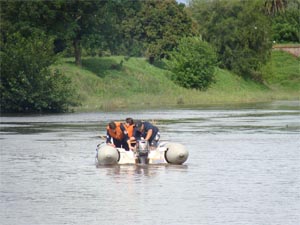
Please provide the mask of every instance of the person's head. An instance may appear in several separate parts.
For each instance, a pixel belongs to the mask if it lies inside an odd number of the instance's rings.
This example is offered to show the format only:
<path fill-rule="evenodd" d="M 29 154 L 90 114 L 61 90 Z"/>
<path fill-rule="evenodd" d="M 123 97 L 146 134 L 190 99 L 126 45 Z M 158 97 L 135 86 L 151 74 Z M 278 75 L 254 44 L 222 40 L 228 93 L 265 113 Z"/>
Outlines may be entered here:
<path fill-rule="evenodd" d="M 131 118 L 126 118 L 126 120 L 125 120 L 128 125 L 133 125 L 134 124 L 134 120 Z"/>
<path fill-rule="evenodd" d="M 136 129 L 141 132 L 143 130 L 144 126 L 142 121 L 137 121 L 135 124 Z"/>
<path fill-rule="evenodd" d="M 112 122 L 109 122 L 108 126 L 111 130 L 115 130 L 116 129 L 116 125 L 114 121 L 110 121 Z"/>

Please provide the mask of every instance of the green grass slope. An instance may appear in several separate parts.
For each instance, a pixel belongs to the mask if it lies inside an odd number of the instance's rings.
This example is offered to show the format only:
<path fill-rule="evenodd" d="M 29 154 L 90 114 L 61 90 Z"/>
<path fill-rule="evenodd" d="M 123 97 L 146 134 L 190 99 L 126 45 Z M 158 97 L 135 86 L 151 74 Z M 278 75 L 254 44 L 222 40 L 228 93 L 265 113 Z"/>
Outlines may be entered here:
<path fill-rule="evenodd" d="M 174 84 L 168 77 L 168 71 L 151 65 L 144 58 L 131 58 L 126 60 L 121 56 L 115 56 L 111 57 L 92 57 L 82 58 L 82 68 L 75 67 L 73 59 L 64 59 L 58 64 L 55 67 L 71 78 L 73 84 L 78 94 L 81 105 L 73 110 L 78 111 L 116 110 L 125 109 L 168 107 L 220 104 L 224 105 L 239 103 L 260 102 L 268 101 L 276 99 L 299 99 L 297 84 L 290 87 L 287 83 L 293 84 L 295 80 L 299 79 L 299 74 L 294 64 L 300 63 L 298 59 L 290 59 L 286 65 L 272 68 L 272 73 L 277 74 L 273 77 L 270 75 L 266 75 L 267 81 L 273 87 L 271 89 L 264 85 L 258 84 L 251 81 L 246 81 L 240 77 L 227 71 L 221 69 L 217 69 L 216 74 L 216 81 L 207 91 L 189 90 Z M 283 60 L 276 57 L 271 63 L 271 65 L 277 64 L 277 60 Z M 270 70 L 270 65 L 268 65 L 264 71 Z M 289 68 L 287 73 L 283 67 Z M 295 79 L 291 81 L 288 79 Z"/>
<path fill-rule="evenodd" d="M 271 61 L 265 66 L 264 71 L 264 78 L 267 82 L 268 86 L 272 88 L 272 89 L 287 90 L 295 91 L 300 90 L 300 58 L 296 58 L 296 57 L 286 52 L 277 50 L 273 51 Z"/>

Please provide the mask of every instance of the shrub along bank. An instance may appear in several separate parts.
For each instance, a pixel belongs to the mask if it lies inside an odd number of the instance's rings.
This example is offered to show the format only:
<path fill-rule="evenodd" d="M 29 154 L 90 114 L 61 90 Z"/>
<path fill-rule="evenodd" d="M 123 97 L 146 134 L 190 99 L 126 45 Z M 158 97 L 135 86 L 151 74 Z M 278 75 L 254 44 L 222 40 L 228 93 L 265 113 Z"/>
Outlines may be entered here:
<path fill-rule="evenodd" d="M 149 64 L 145 58 L 124 58 L 123 56 L 103 57 L 94 57 L 84 58 L 82 62 L 82 69 L 75 66 L 73 59 L 65 59 L 52 67 L 59 70 L 70 78 L 76 90 L 78 101 L 81 105 L 73 109 L 77 111 L 116 110 L 127 110 L 139 108 L 147 108 L 170 107 L 219 104 L 223 105 L 239 103 L 262 102 L 276 100 L 299 100 L 300 79 L 299 64 L 299 57 L 298 59 L 284 52 L 277 51 L 272 53 L 272 59 L 265 67 L 263 71 L 264 75 L 265 83 L 261 84 L 243 78 L 226 70 L 216 69 L 215 81 L 208 90 L 204 91 L 183 88 L 177 85 L 169 79 L 171 75 L 169 71 Z"/>

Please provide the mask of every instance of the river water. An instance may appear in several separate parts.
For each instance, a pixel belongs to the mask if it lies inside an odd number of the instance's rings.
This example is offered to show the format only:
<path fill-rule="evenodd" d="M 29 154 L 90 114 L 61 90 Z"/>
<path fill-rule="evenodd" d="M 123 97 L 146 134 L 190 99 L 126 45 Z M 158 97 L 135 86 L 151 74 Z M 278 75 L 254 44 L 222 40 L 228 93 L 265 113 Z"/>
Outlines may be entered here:
<path fill-rule="evenodd" d="M 211 225 L 295 225 L 300 223 L 300 107 L 299 102 L 274 102 L 265 104 L 247 105 L 239 107 L 201 107 L 177 109 L 112 112 L 78 113 L 55 115 L 1 116 L 1 174 L 0 195 L 1 225 L 59 225 L 63 224 L 80 225 L 99 225 L 114 224 L 119 225 L 143 224 L 180 225 L 184 224 Z M 129 116 L 155 122 L 160 129 L 162 140 L 183 143 L 189 151 L 189 158 L 182 166 L 166 165 L 96 167 L 94 160 L 96 144 L 103 142 L 98 136 L 104 134 L 106 124 L 111 120 L 122 120 Z"/>

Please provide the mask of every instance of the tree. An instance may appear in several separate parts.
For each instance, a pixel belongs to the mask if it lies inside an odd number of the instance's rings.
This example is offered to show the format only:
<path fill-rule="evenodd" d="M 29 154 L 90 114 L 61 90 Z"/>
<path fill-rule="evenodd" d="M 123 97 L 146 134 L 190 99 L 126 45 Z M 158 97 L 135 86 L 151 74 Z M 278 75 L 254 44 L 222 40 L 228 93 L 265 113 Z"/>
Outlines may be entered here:
<path fill-rule="evenodd" d="M 267 14 L 270 15 L 274 15 L 281 12 L 285 12 L 284 11 L 287 6 L 288 1 L 286 0 L 265 0 L 265 9 Z"/>
<path fill-rule="evenodd" d="M 300 43 L 300 31 L 299 33 L 300 22 L 299 18 L 300 2 L 299 0 L 290 0 L 285 8 L 285 10 L 280 13 L 271 14 L 270 16 L 272 22 L 273 40 L 277 42 L 278 43 Z"/>
<path fill-rule="evenodd" d="M 245 1 L 220 1 L 214 0 L 206 3 L 195 1 L 191 3 L 191 9 L 194 16 L 200 25 L 200 32 L 202 35 L 203 39 L 207 41 L 216 47 L 219 62 L 221 67 L 231 70 L 236 73 L 248 78 L 258 81 L 262 81 L 260 69 L 268 60 L 270 55 L 272 45 L 271 34 L 271 25 L 268 18 L 262 13 L 262 7 L 255 2 Z"/>
<path fill-rule="evenodd" d="M 195 37 L 189 37 L 181 39 L 179 43 L 178 48 L 170 53 L 170 60 L 166 61 L 169 68 L 172 73 L 172 78 L 177 84 L 186 88 L 193 88 L 203 90 L 207 89 L 214 80 L 215 69 L 217 66 L 217 62 L 216 55 L 212 47 L 208 43 L 203 41 L 199 38 Z"/>
<path fill-rule="evenodd" d="M 1 80 L 0 84 L 1 100 L 1 112 L 59 112 L 66 111 L 70 105 L 74 104 L 73 97 L 73 91 L 70 85 L 70 81 L 58 71 L 51 71 L 49 68 L 55 61 L 53 50 L 53 40 L 48 38 L 44 33 L 36 32 L 33 32 L 30 37 L 25 38 L 19 33 L 10 34 L 4 43 L 1 48 Z"/>
<path fill-rule="evenodd" d="M 71 41 L 74 48 L 75 63 L 80 66 L 81 64 L 82 39 L 86 38 L 91 35 L 98 36 L 95 40 L 100 39 L 100 34 L 101 30 L 99 27 L 104 18 L 98 16 L 101 15 L 99 12 L 107 3 L 106 1 L 95 1 L 72 0 L 66 1 L 53 1 L 45 2 L 54 13 L 54 18 L 48 22 L 49 25 L 47 29 L 50 29 L 50 32 L 54 32 L 58 34 L 58 36 L 67 41 Z"/>
<path fill-rule="evenodd" d="M 59 0 L 49 1 L 38 0 L 34 1 L 13 1 L 1 2 L 2 13 L 4 21 L 9 21 L 11 26 L 4 26 L 8 33 L 20 32 L 25 37 L 29 37 L 33 30 L 41 30 L 47 34 L 55 37 L 54 44 L 56 44 L 56 48 L 61 51 L 70 43 L 72 44 L 76 64 L 81 66 L 82 39 L 89 39 L 89 36 L 93 36 L 96 41 L 103 40 L 101 32 L 109 27 L 102 16 L 102 13 L 108 17 L 110 15 L 104 14 L 106 7 L 110 3 L 107 1 L 99 1 L 93 0 L 89 1 L 77 0 L 73 0 L 63 1 Z M 63 47 L 59 47 L 58 45 L 63 45 Z"/>
<path fill-rule="evenodd" d="M 141 7 L 133 21 L 130 17 L 122 24 L 126 25 L 127 37 L 134 37 L 135 43 L 136 44 L 142 43 L 145 50 L 144 55 L 149 58 L 150 63 L 153 63 L 155 59 L 160 59 L 166 57 L 169 51 L 171 51 L 177 44 L 179 39 L 185 36 L 190 36 L 194 34 L 193 24 L 191 19 L 186 12 L 183 4 L 179 4 L 174 0 L 149 0 L 147 1 L 140 1 Z"/>
<path fill-rule="evenodd" d="M 123 17 L 121 18 L 120 25 L 121 40 L 124 50 L 124 54 L 130 56 L 134 56 L 139 57 L 144 56 L 145 48 L 143 44 L 143 36 L 142 38 L 141 34 L 143 31 L 143 25 L 141 21 L 140 14 L 141 9 L 143 5 L 143 1 L 138 1 L 126 0 L 123 5 L 122 10 L 123 8 Z M 119 16 L 122 13 L 118 13 Z"/>

